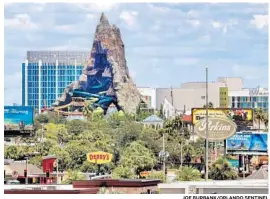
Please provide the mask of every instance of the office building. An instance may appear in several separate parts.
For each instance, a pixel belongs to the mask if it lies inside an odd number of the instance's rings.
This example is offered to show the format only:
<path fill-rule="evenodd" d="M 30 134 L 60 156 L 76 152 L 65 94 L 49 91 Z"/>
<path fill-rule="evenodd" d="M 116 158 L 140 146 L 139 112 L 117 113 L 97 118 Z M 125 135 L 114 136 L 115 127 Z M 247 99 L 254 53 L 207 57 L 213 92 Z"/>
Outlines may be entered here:
<path fill-rule="evenodd" d="M 197 107 L 202 107 L 205 105 L 206 91 L 206 82 L 188 82 L 186 83 L 182 83 L 180 87 L 176 88 L 154 88 L 140 87 L 138 88 L 141 94 L 145 97 L 151 98 L 151 106 L 155 109 L 159 109 L 164 102 L 165 98 L 172 104 L 178 112 L 191 111 L 192 108 Z M 241 78 L 218 78 L 216 82 L 208 82 L 208 101 L 213 103 L 214 107 L 220 107 L 221 104 L 223 108 L 224 107 L 229 107 L 228 91 L 233 90 L 241 90 L 244 86 L 243 82 Z M 172 109 L 171 105 L 169 109 Z"/>
<path fill-rule="evenodd" d="M 235 91 L 229 91 L 229 103 L 231 108 L 261 108 L 267 112 L 268 112 L 268 98 L 269 93 L 268 92 L 268 88 L 262 88 L 258 87 L 256 88 L 248 89 L 246 88 L 241 90 Z"/>
<path fill-rule="evenodd" d="M 262 108 L 266 111 L 268 111 L 268 89 L 264 88 L 248 89 L 244 88 L 244 84 L 242 78 L 230 77 L 219 77 L 216 82 L 208 82 L 208 101 L 214 105 L 214 108 Z M 206 86 L 205 82 L 188 82 L 182 84 L 177 88 L 152 88 L 142 87 L 138 88 L 140 92 L 144 97 L 146 99 L 151 99 L 151 107 L 157 110 L 160 109 L 162 103 L 167 105 L 163 107 L 164 111 L 168 117 L 174 117 L 175 113 L 180 114 L 184 112 L 189 111 L 193 108 L 203 107 L 205 104 L 205 100 Z"/>
<path fill-rule="evenodd" d="M 77 80 L 82 73 L 84 66 L 87 62 L 89 56 L 89 52 L 83 51 L 84 52 L 78 51 L 27 51 L 27 58 L 23 64 L 22 62 L 22 106 L 32 106 L 40 111 L 45 106 L 49 107 L 57 98 L 61 96 L 65 88 L 71 83 Z"/>

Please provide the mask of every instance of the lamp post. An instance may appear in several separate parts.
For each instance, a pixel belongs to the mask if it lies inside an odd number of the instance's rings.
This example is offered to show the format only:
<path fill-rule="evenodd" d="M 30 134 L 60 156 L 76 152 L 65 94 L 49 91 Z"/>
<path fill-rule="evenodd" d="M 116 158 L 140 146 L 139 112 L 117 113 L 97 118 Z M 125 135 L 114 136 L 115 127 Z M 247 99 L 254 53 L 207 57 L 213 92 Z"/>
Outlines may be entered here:
<path fill-rule="evenodd" d="M 205 148 L 205 181 L 208 181 L 208 67 L 206 67 L 206 99 L 205 97 L 206 101 L 206 130 L 205 134 L 206 132 Z"/>

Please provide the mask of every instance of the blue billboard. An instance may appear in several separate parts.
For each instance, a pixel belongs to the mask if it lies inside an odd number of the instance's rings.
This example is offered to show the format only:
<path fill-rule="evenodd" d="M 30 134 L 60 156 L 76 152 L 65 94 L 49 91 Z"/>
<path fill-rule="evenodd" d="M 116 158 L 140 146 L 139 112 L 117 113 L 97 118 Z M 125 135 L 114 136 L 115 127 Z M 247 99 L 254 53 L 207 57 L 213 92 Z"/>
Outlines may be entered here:
<path fill-rule="evenodd" d="M 19 130 L 23 128 L 25 130 L 32 130 L 33 128 L 33 122 L 34 118 L 33 107 L 25 106 L 4 106 L 4 122 L 5 130 Z"/>
<path fill-rule="evenodd" d="M 226 147 L 227 153 L 240 154 L 254 154 L 254 155 L 262 153 L 267 153 L 268 149 L 267 138 L 268 140 L 268 134 L 264 133 L 259 133 L 253 132 L 255 133 L 238 133 L 231 137 L 226 140 Z"/>

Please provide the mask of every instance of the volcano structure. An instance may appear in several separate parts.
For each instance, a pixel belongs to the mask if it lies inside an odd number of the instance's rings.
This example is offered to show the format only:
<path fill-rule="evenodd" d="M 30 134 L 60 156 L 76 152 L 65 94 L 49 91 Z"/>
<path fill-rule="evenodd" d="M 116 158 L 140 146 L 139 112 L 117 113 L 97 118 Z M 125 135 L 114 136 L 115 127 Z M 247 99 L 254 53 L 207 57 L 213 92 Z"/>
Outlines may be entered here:
<path fill-rule="evenodd" d="M 111 26 L 106 16 L 102 13 L 99 24 L 97 25 L 92 48 L 90 53 L 90 57 L 83 72 L 78 81 L 71 84 L 65 89 L 63 95 L 52 105 L 54 110 L 63 107 L 65 107 L 72 103 L 74 98 L 79 98 L 90 101 L 93 108 L 101 107 L 105 112 L 111 104 L 115 104 L 117 108 L 129 113 L 135 113 L 137 107 L 141 101 L 141 95 L 133 82 L 129 74 L 128 68 L 126 64 L 124 44 L 121 38 L 120 30 L 114 25 Z"/>

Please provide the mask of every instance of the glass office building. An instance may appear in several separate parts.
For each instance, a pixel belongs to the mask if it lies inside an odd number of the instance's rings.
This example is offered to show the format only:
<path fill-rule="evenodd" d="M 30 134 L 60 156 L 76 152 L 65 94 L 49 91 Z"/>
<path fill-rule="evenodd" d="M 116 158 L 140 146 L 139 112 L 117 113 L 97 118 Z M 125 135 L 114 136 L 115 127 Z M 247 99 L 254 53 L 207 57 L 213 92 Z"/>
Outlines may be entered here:
<path fill-rule="evenodd" d="M 84 66 L 87 62 L 89 56 L 89 52 L 65 51 L 28 51 L 26 61 L 22 65 L 22 105 L 27 106 L 32 106 L 40 111 L 44 106 L 46 102 L 46 107 L 50 107 L 53 102 L 62 95 L 65 88 L 71 83 L 78 80 L 83 71 Z"/>
<path fill-rule="evenodd" d="M 257 87 L 259 88 L 249 89 L 245 89 L 241 91 L 230 91 L 229 94 L 229 99 L 231 107 L 232 108 L 261 108 L 266 111 L 268 112 L 268 89 L 266 88 L 261 88 Z"/>

